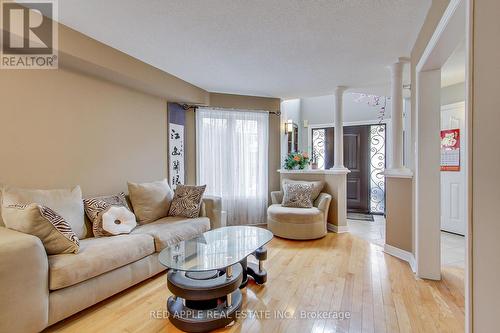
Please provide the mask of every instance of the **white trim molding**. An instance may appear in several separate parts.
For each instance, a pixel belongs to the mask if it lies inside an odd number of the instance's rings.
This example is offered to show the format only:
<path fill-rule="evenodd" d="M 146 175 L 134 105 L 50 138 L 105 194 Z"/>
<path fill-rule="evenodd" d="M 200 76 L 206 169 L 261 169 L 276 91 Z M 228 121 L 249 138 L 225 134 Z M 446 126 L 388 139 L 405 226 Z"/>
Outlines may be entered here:
<path fill-rule="evenodd" d="M 414 273 L 416 272 L 416 262 L 415 257 L 412 253 L 398 248 L 387 244 L 385 244 L 384 247 L 384 252 L 390 255 L 407 262 Z"/>
<path fill-rule="evenodd" d="M 440 40 L 449 28 L 454 23 L 452 20 L 457 17 L 456 13 L 460 10 L 461 6 L 465 7 L 465 3 L 460 0 L 451 0 L 448 5 L 441 18 L 435 30 L 421 56 L 419 61 L 416 66 L 416 73 L 425 70 L 425 65 L 431 56 L 433 51 L 438 48 Z"/>
<path fill-rule="evenodd" d="M 350 170 L 346 168 L 333 168 L 329 169 L 311 169 L 295 170 L 279 169 L 276 171 L 282 174 L 322 174 L 345 175 L 351 172 L 350 171 Z"/>
<path fill-rule="evenodd" d="M 397 169 L 385 169 L 383 173 L 382 173 L 385 177 L 394 178 L 413 178 L 413 173 L 410 169 L 406 168 L 401 168 Z"/>
<path fill-rule="evenodd" d="M 338 226 L 331 223 L 327 223 L 327 230 L 336 233 L 347 233 L 348 231 L 348 226 Z"/>

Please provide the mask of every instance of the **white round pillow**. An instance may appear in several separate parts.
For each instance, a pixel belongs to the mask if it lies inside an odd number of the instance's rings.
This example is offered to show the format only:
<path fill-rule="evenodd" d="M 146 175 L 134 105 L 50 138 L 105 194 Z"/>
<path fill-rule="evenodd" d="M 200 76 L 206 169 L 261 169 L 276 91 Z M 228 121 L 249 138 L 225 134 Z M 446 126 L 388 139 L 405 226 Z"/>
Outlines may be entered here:
<path fill-rule="evenodd" d="M 107 232 L 113 235 L 123 234 L 127 234 L 131 232 L 137 225 L 135 216 L 130 210 L 125 207 L 121 206 L 110 206 L 106 211 L 102 213 L 102 229 Z"/>

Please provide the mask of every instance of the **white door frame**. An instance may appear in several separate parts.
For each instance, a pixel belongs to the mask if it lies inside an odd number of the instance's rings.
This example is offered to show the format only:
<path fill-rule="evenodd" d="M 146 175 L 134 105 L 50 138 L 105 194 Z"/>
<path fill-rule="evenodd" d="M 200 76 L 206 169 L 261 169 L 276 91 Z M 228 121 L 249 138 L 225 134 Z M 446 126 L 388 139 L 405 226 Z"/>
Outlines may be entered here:
<path fill-rule="evenodd" d="M 472 228 L 471 223 L 471 172 L 470 168 L 471 162 L 471 113 L 470 101 L 472 62 L 471 56 L 472 42 L 472 0 L 451 0 L 416 67 L 417 83 L 417 92 L 415 116 L 416 121 L 415 142 L 416 149 L 415 160 L 415 190 L 414 229 L 416 264 L 417 276 L 427 278 L 439 278 L 440 266 L 440 239 L 439 235 L 440 217 L 440 181 L 435 182 L 436 175 L 439 175 L 439 164 L 435 164 L 439 159 L 439 131 L 435 131 L 436 138 L 426 139 L 424 134 L 428 134 L 429 126 L 431 131 L 435 130 L 433 122 L 440 123 L 440 102 L 439 110 L 435 110 L 436 106 L 435 95 L 427 85 L 436 85 L 436 72 L 440 74 L 441 68 L 465 33 L 466 45 L 466 63 L 465 125 L 467 136 L 467 155 L 464 166 L 467 171 L 467 180 L 465 185 L 467 194 L 467 205 L 466 250 L 465 283 L 465 332 L 471 332 L 472 322 L 471 303 L 472 299 L 471 274 L 472 270 L 471 251 Z M 438 194 L 439 199 L 437 210 L 434 202 L 427 200 L 430 191 Z M 424 155 L 431 153 L 431 157 Z"/>

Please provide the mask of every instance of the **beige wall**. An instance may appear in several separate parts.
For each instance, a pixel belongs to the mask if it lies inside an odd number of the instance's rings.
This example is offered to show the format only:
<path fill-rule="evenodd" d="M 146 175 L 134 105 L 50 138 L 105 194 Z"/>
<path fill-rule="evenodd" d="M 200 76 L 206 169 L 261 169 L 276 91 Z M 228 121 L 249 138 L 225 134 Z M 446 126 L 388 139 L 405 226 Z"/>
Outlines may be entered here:
<path fill-rule="evenodd" d="M 0 183 L 24 187 L 49 188 L 81 185 L 85 195 L 107 194 L 126 190 L 126 180 L 145 181 L 167 177 L 167 121 L 166 100 L 204 103 L 208 102 L 208 92 L 140 61 L 64 26 L 59 24 L 59 70 L 3 70 L 0 74 Z"/>
<path fill-rule="evenodd" d="M 404 178 L 386 177 L 386 187 L 387 191 L 386 204 L 386 235 L 385 244 L 410 252 L 413 252 L 412 231 L 412 179 Z"/>
<path fill-rule="evenodd" d="M 209 98 L 209 105 L 214 107 L 257 110 L 276 111 L 280 111 L 280 99 L 276 98 L 259 97 L 216 93 L 210 93 Z M 269 160 L 268 162 L 269 192 L 280 189 L 280 185 L 279 175 L 277 171 L 280 167 L 280 117 L 276 115 L 270 114 L 269 119 Z M 186 120 L 186 135 L 191 138 L 186 141 L 187 161 L 187 177 L 188 183 L 192 184 L 196 183 L 196 153 L 195 130 L 195 120 L 194 111 L 189 111 Z"/>
<path fill-rule="evenodd" d="M 126 180 L 145 181 L 166 177 L 166 100 L 132 90 L 91 76 L 60 69 L 56 70 L 16 70 L 2 71 L 0 78 L 0 98 L 1 102 L 0 123 L 0 182 L 23 187 L 46 188 L 68 187 L 80 184 L 85 195 L 107 194 L 126 190 Z"/>
<path fill-rule="evenodd" d="M 473 296 L 473 332 L 497 332 L 500 310 L 500 290 L 497 285 L 500 280 L 500 244 L 499 240 L 500 232 L 500 223 L 496 207 L 500 201 L 500 183 L 498 173 L 500 163 L 499 144 L 500 113 L 498 103 L 498 94 L 500 71 L 500 45 L 497 40 L 500 33 L 500 21 L 497 16 L 500 11 L 500 2 L 488 0 L 474 0 L 473 35 L 473 69 L 472 114 L 472 248 L 473 270 L 472 274 Z"/>

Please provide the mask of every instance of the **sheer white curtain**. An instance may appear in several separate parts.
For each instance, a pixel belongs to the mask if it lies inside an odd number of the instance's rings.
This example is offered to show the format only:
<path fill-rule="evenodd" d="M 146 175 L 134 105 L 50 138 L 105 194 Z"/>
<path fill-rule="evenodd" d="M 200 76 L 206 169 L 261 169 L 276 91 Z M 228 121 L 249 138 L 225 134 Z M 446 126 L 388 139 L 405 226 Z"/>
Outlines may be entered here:
<path fill-rule="evenodd" d="M 222 197 L 223 209 L 227 211 L 228 225 L 258 224 L 266 222 L 266 213 L 268 198 L 268 113 L 237 110 L 206 108 L 198 108 L 196 112 L 197 172 L 197 184 L 207 184 L 206 194 L 215 195 Z"/>

